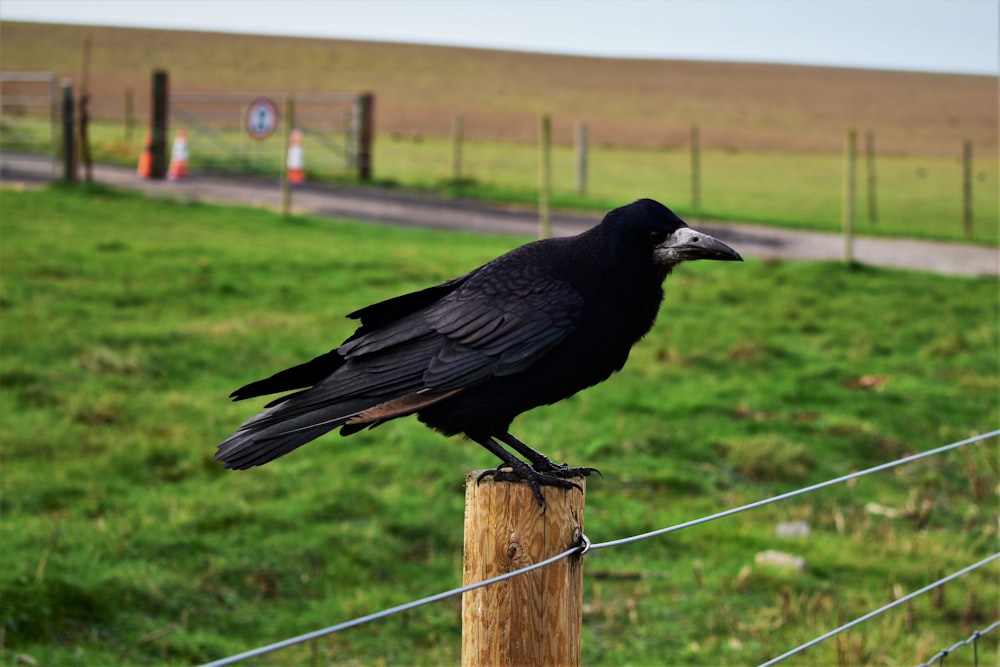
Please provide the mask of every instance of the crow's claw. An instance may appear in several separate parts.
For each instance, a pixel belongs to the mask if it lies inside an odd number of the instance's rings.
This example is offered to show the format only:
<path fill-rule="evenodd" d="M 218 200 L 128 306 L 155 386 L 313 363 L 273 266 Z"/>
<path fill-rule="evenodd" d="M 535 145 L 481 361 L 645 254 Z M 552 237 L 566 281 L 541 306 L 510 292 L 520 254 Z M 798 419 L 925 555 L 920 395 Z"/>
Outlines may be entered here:
<path fill-rule="evenodd" d="M 552 471 L 543 473 L 533 469 L 526 464 L 519 468 L 507 464 L 503 464 L 494 469 L 490 469 L 481 473 L 477 479 L 477 484 L 487 477 L 502 482 L 525 482 L 529 485 L 538 504 L 545 513 L 546 503 L 541 490 L 542 485 L 568 489 L 576 489 L 582 492 L 582 487 L 567 478 L 586 476 L 593 472 L 600 472 L 592 468 L 578 468 L 558 467 Z"/>
<path fill-rule="evenodd" d="M 591 467 L 570 467 L 565 463 L 554 467 L 550 470 L 546 470 L 542 471 L 535 468 L 535 471 L 548 476 L 561 478 L 586 477 L 593 473 L 597 474 L 603 479 L 603 475 L 599 469 Z"/>
<path fill-rule="evenodd" d="M 568 463 L 556 464 L 544 456 L 540 456 L 531 458 L 531 466 L 534 471 L 544 475 L 548 475 L 558 477 L 584 477 L 588 476 L 592 473 L 596 473 L 603 478 L 603 474 L 598 469 L 590 467 L 570 467 Z"/>

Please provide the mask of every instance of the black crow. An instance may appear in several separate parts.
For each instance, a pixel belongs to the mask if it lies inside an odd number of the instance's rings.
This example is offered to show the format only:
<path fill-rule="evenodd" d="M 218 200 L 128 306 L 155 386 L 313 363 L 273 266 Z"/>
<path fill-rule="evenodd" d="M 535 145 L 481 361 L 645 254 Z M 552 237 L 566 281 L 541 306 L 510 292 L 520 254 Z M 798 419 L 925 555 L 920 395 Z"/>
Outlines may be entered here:
<path fill-rule="evenodd" d="M 631 348 L 651 329 L 663 298 L 662 282 L 678 263 L 695 259 L 741 260 L 740 254 L 719 240 L 690 228 L 675 214 L 657 201 L 643 199 L 609 212 L 600 224 L 576 236 L 534 241 L 511 251 L 466 274 L 432 287 L 377 303 L 348 315 L 362 324 L 341 346 L 312 360 L 235 390 L 233 400 L 293 391 L 274 400 L 219 445 L 216 456 L 227 468 L 244 469 L 264 464 L 338 427 L 344 436 L 410 414 L 447 436 L 462 433 L 500 458 L 502 465 L 492 473 L 527 480 L 540 506 L 545 507 L 540 486 L 575 487 L 567 478 L 588 474 L 595 469 L 560 466 L 508 433 L 513 418 L 535 407 L 556 402 L 604 380 L 624 366 Z"/>

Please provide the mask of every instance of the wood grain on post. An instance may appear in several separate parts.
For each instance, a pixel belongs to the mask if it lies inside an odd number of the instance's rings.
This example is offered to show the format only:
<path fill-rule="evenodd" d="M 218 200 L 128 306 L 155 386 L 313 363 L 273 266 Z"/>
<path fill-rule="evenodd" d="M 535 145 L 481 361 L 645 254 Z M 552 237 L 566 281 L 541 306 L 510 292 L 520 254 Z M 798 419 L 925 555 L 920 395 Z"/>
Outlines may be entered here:
<path fill-rule="evenodd" d="M 579 666 L 581 661 L 582 589 L 582 557 L 574 555 L 525 574 L 462 594 L 462 667 L 495 666 Z M 519 482 L 498 482 L 488 477 L 477 483 L 480 471 L 474 471 L 467 477 L 464 557 L 464 584 L 468 585 L 530 565 L 559 554 L 579 543 L 583 530 L 584 494 L 575 489 L 542 488 L 548 506 L 543 514 L 527 484 Z M 572 480 L 585 488 L 585 479 Z"/>

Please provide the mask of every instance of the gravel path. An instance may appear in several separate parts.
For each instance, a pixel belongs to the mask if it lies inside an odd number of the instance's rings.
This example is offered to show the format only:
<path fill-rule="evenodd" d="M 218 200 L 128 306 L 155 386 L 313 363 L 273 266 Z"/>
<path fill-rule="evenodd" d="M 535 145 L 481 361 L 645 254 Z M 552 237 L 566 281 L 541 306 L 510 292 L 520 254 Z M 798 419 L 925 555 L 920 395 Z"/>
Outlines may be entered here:
<path fill-rule="evenodd" d="M 516 208 L 491 206 L 468 200 L 444 200 L 431 196 L 366 188 L 307 185 L 293 191 L 293 208 L 297 212 L 391 224 L 533 236 L 537 231 L 537 217 L 535 211 Z M 864 264 L 920 270 L 955 275 L 1000 275 L 1000 253 L 997 249 L 965 244 L 923 240 L 856 237 L 854 244 L 854 258 Z M 96 181 L 117 187 L 140 190 L 155 196 L 175 198 L 187 201 L 200 201 L 280 208 L 281 201 L 278 184 L 272 180 L 249 178 L 195 177 L 182 182 L 152 181 L 138 178 L 133 169 L 95 164 L 94 177 Z M 844 256 L 844 239 L 836 234 L 779 229 L 758 225 L 689 220 L 692 226 L 716 236 L 735 247 L 745 257 L 815 260 L 838 260 Z M 36 183 L 51 180 L 53 176 L 50 160 L 37 156 L 0 154 L 0 180 L 6 183 Z M 601 215 L 555 213 L 553 217 L 553 235 L 573 235 L 597 223 Z"/>

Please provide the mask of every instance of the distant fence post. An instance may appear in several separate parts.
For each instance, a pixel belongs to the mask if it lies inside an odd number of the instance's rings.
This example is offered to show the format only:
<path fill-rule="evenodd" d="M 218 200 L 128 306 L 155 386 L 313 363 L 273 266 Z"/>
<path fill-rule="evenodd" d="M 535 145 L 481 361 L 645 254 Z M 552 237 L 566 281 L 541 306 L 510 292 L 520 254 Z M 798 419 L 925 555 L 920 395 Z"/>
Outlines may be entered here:
<path fill-rule="evenodd" d="M 531 572 L 464 593 L 462 599 L 462 667 L 515 666 L 539 667 L 553 665 L 578 667 L 581 662 L 582 592 L 582 558 L 577 554 Z M 498 482 L 488 477 L 479 482 L 479 470 L 467 476 L 464 548 L 464 585 L 471 584 L 536 563 L 561 553 L 579 543 L 583 534 L 584 494 L 575 489 L 543 488 L 547 505 L 543 514 L 527 484 L 519 482 Z M 585 488 L 584 478 L 572 480 Z"/>
<path fill-rule="evenodd" d="M 132 87 L 125 90 L 124 107 L 124 139 L 126 143 L 131 146 L 133 138 L 134 114 L 134 97 Z"/>
<path fill-rule="evenodd" d="M 89 134 L 90 115 L 89 108 L 90 99 L 89 86 L 90 68 L 92 45 L 92 39 L 89 34 L 83 39 L 82 52 L 82 66 L 80 94 L 77 110 L 79 133 L 79 142 L 77 150 L 77 156 L 78 162 L 82 162 L 84 169 L 84 181 L 90 184 L 93 180 L 93 164 Z"/>
<path fill-rule="evenodd" d="M 972 235 L 973 213 L 972 192 L 973 187 L 972 180 L 972 142 L 966 139 L 963 143 L 962 171 L 963 175 L 963 230 L 966 238 L 970 238 Z"/>
<path fill-rule="evenodd" d="M 856 144 L 857 134 L 854 128 L 847 130 L 845 138 L 844 202 L 843 223 L 845 243 L 844 254 L 844 262 L 849 265 L 853 263 L 853 244 L 855 209 L 856 187 Z"/>
<path fill-rule="evenodd" d="M 551 183 L 551 123 L 549 115 L 542 115 L 540 123 L 539 154 L 539 238 L 547 238 L 551 236 L 551 216 L 550 205 Z"/>
<path fill-rule="evenodd" d="M 284 158 L 282 162 L 283 167 L 281 171 L 281 189 L 282 211 L 283 218 L 291 215 L 292 190 L 287 157 L 290 151 L 292 134 L 295 129 L 295 101 L 293 95 L 286 96 L 284 114 L 284 145 L 282 155 Z"/>
<path fill-rule="evenodd" d="M 457 184 L 461 181 L 462 175 L 462 155 L 464 127 L 464 117 L 460 114 L 455 114 L 453 118 L 452 135 L 452 181 Z"/>
<path fill-rule="evenodd" d="M 54 73 L 47 73 L 49 88 L 49 104 L 50 130 L 50 157 L 53 174 L 58 170 L 58 156 L 60 149 L 59 132 L 61 120 L 60 117 L 60 104 L 57 78 Z"/>
<path fill-rule="evenodd" d="M 76 133 L 73 91 L 72 82 L 68 79 L 64 79 L 62 83 L 62 135 L 63 181 L 67 183 L 73 183 L 77 181 L 76 170 L 76 148 L 75 143 Z"/>
<path fill-rule="evenodd" d="M 360 95 L 358 99 L 359 115 L 358 177 L 363 183 L 372 180 L 373 164 L 374 118 L 374 102 L 375 98 L 373 93 L 368 92 Z"/>
<path fill-rule="evenodd" d="M 868 221 L 871 226 L 875 226 L 878 222 L 876 169 L 875 162 L 875 155 L 874 132 L 871 130 L 866 130 L 865 137 L 866 171 L 867 189 L 867 205 Z"/>
<path fill-rule="evenodd" d="M 576 189 L 578 193 L 582 195 L 586 193 L 587 188 L 588 166 L 588 127 L 586 123 L 581 123 L 577 125 L 575 137 L 576 175 Z"/>
<path fill-rule="evenodd" d="M 691 180 L 691 204 L 694 209 L 699 209 L 701 206 L 701 180 L 700 157 L 700 127 L 694 124 L 690 129 L 690 158 Z"/>
<path fill-rule="evenodd" d="M 89 129 L 90 121 L 89 105 L 90 97 L 89 93 L 84 92 L 80 97 L 78 106 L 79 130 L 79 147 L 78 149 L 79 161 L 83 163 L 85 183 L 93 183 L 93 162 L 90 141 Z"/>
<path fill-rule="evenodd" d="M 150 141 L 151 161 L 149 177 L 155 179 L 161 179 L 165 178 L 168 166 L 167 155 L 168 131 L 168 75 L 166 71 L 157 70 L 153 72 L 152 83 Z"/>

